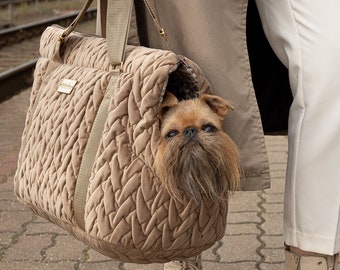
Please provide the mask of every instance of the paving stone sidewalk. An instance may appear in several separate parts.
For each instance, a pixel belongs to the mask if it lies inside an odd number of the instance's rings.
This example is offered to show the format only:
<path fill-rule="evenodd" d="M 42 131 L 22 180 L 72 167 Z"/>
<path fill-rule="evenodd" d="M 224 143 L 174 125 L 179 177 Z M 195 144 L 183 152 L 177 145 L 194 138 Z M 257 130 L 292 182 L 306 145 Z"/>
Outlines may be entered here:
<path fill-rule="evenodd" d="M 141 265 L 125 263 L 111 260 L 90 249 L 56 226 L 33 214 L 16 201 L 13 191 L 13 176 L 15 171 L 21 135 L 24 124 L 26 111 L 28 107 L 30 92 L 27 90 L 0 104 L 0 270 L 19 270 L 23 269 L 38 270 L 70 269 L 79 270 L 95 269 L 100 270 L 162 270 L 162 264 Z M 251 270 L 257 269 L 268 270 L 280 270 L 284 268 L 284 256 L 282 234 L 282 219 L 284 180 L 287 152 L 287 138 L 283 136 L 267 136 L 266 141 L 269 155 L 272 180 L 272 189 L 255 192 L 236 192 L 230 201 L 227 229 L 224 238 L 203 254 L 204 269 Z"/>

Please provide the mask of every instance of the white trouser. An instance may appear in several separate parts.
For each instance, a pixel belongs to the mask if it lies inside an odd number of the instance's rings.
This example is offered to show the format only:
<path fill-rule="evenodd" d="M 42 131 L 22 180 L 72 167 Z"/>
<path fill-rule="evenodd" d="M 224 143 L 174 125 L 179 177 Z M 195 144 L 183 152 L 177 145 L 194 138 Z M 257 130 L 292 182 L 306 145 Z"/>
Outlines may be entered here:
<path fill-rule="evenodd" d="M 273 49 L 279 58 L 289 70 L 289 77 L 294 100 L 290 110 L 288 138 L 289 142 L 289 148 L 284 205 L 284 240 L 287 245 L 294 246 L 304 250 L 331 255 L 340 252 L 340 221 L 339 217 L 340 201 L 340 0 L 256 0 L 265 33 Z"/>

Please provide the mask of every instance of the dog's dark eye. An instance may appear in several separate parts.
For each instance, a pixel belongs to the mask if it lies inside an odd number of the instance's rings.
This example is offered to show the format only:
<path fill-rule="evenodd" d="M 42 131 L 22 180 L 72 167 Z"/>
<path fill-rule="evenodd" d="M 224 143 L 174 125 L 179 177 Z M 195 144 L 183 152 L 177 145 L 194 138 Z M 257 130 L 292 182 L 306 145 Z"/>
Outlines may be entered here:
<path fill-rule="evenodd" d="M 176 130 L 172 130 L 166 134 L 166 139 L 170 139 L 177 135 L 179 132 Z"/>
<path fill-rule="evenodd" d="M 202 129 L 204 132 L 213 133 L 217 131 L 217 128 L 214 126 L 210 124 L 205 124 L 207 125 L 203 125 L 202 128 Z"/>

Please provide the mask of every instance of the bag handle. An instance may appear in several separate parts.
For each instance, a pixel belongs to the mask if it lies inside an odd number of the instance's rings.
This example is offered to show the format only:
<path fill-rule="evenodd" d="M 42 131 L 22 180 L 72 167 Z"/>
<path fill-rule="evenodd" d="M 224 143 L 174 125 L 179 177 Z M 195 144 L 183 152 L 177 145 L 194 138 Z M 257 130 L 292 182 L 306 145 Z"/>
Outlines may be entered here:
<path fill-rule="evenodd" d="M 155 0 L 144 0 L 144 2 L 151 16 L 158 31 L 160 35 L 166 43 L 168 47 L 167 38 L 167 34 L 163 27 L 161 26 L 160 19 L 157 7 L 156 2 Z"/>
<path fill-rule="evenodd" d="M 100 12 L 103 14 L 107 6 L 107 16 L 102 16 L 103 19 L 106 18 L 106 23 L 107 47 L 110 65 L 115 69 L 117 68 L 121 69 L 123 64 L 125 48 L 127 42 L 131 18 L 132 14 L 133 0 L 100 0 L 103 1 L 107 1 L 107 5 L 102 5 Z M 158 12 L 155 0 L 143 0 L 153 20 L 156 27 L 164 41 L 167 41 L 167 35 L 160 23 Z M 75 29 L 91 4 L 94 0 L 87 0 L 77 16 L 58 38 L 61 44 L 67 36 Z"/>
<path fill-rule="evenodd" d="M 59 37 L 59 41 L 62 42 L 63 42 L 66 37 L 74 30 L 79 23 L 79 22 L 83 17 L 91 4 L 94 1 L 92 0 L 87 0 L 80 11 L 77 16 L 71 23 L 63 32 Z"/>
<path fill-rule="evenodd" d="M 155 0 L 143 0 L 149 12 L 160 35 L 166 43 L 167 41 L 167 34 L 162 26 L 161 27 L 160 19 L 157 7 L 156 2 Z M 107 6 L 107 0 L 99 0 L 98 10 L 99 10 L 100 15 L 100 19 L 98 27 L 100 27 L 102 35 L 106 35 L 106 26 L 107 18 L 106 20 Z"/>
<path fill-rule="evenodd" d="M 107 17 L 107 25 L 111 26 L 108 28 L 107 47 L 109 58 L 109 62 L 113 69 L 121 69 L 123 61 L 124 53 L 130 24 L 132 8 L 132 0 L 108 0 Z M 79 13 L 75 19 L 71 23 L 63 32 L 59 37 L 59 42 L 62 43 L 67 36 L 75 29 L 91 4 L 93 0 L 87 0 Z"/>

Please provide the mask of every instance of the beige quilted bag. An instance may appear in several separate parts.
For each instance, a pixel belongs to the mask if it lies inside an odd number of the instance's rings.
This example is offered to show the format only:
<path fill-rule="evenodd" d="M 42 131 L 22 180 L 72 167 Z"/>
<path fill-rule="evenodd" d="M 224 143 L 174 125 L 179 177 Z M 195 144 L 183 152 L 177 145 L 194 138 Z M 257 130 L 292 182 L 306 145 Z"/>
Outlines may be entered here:
<path fill-rule="evenodd" d="M 210 93 L 210 87 L 198 66 L 188 59 L 168 51 L 125 45 L 131 14 L 132 0 L 109 0 L 108 19 L 112 31 L 108 31 L 107 38 L 85 35 L 71 31 L 78 22 L 74 22 L 67 30 L 57 26 L 48 27 L 41 36 L 40 52 L 41 56 L 37 63 L 29 108 L 26 121 L 15 180 L 15 193 L 20 201 L 36 213 L 65 229 L 94 249 L 114 259 L 138 263 L 164 262 L 175 259 L 181 259 L 199 254 L 224 236 L 226 224 L 227 204 L 208 201 L 197 205 L 190 197 L 180 202 L 171 197 L 161 185 L 152 169 L 160 135 L 157 112 L 167 85 L 175 78 L 182 79 L 187 86 L 185 95 L 197 95 L 198 91 Z"/>

